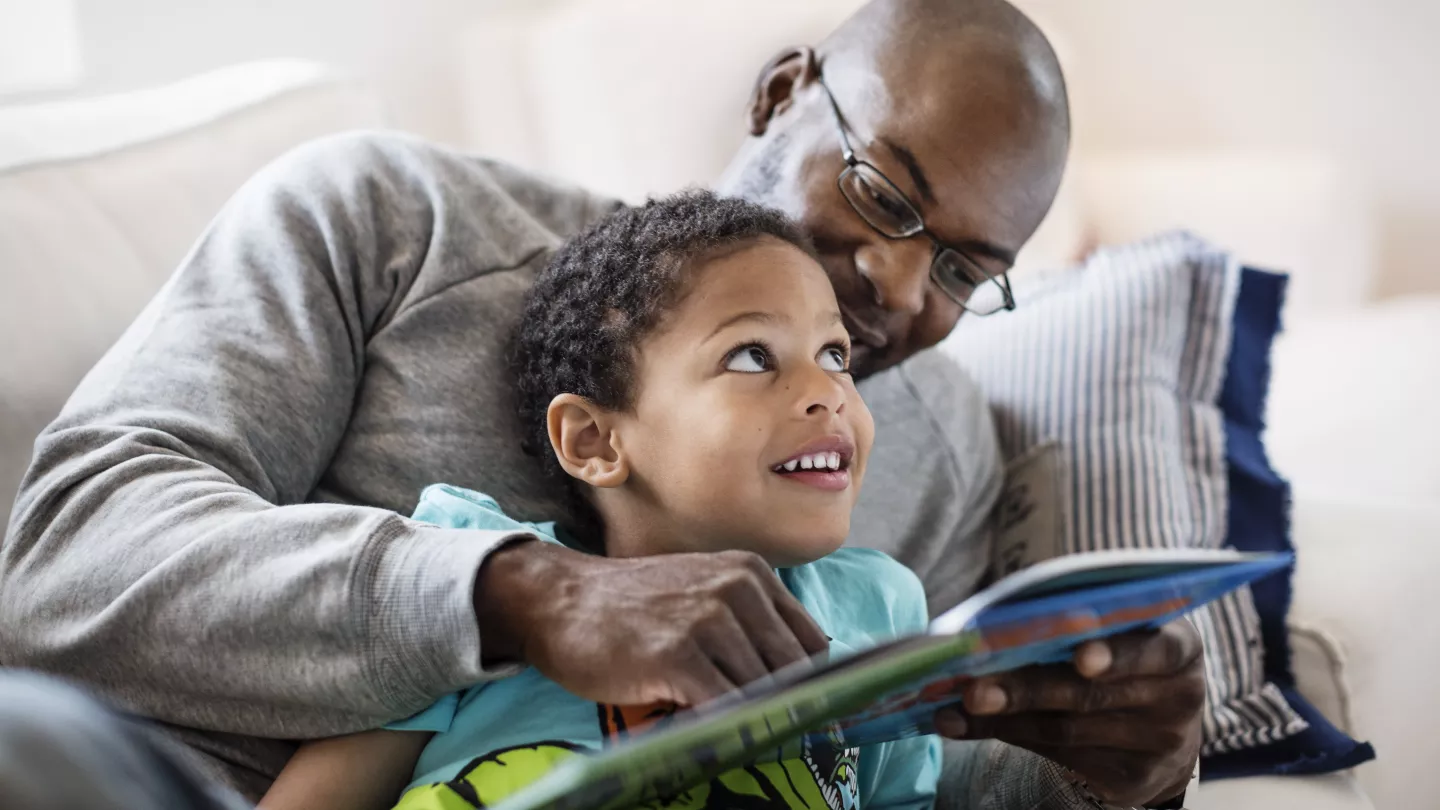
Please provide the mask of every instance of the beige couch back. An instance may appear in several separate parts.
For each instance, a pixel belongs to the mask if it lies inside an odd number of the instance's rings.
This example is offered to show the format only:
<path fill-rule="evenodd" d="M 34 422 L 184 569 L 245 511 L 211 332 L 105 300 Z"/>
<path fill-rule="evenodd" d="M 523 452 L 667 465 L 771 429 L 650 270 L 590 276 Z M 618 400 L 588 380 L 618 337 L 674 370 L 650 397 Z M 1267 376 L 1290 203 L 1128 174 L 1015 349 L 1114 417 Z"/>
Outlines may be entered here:
<path fill-rule="evenodd" d="M 732 0 L 723 4 L 666 0 L 555 0 L 517 6 L 505 15 L 489 16 L 459 33 L 461 104 L 467 147 L 559 175 L 594 189 L 634 200 L 714 180 L 744 137 L 744 105 L 762 65 L 784 46 L 817 43 L 860 5 L 859 0 Z M 1291 271 L 1290 312 L 1358 307 L 1371 296 L 1379 273 L 1372 212 L 1363 189 L 1332 155 L 1282 149 L 1263 154 L 1202 153 L 1108 154 L 1089 152 L 1077 143 L 1062 195 L 1038 234 L 1020 255 L 1020 270 L 1064 265 L 1094 244 L 1120 244 L 1166 228 L 1185 227 L 1235 250 L 1250 263 Z M 1075 49 L 1064 47 L 1074 33 L 1042 15 L 1035 20 L 1053 38 L 1072 81 L 1072 98 L 1077 106 L 1098 96 L 1079 85 L 1086 75 Z M 1021 3 L 1031 13 L 1045 10 L 1041 3 Z"/>
<path fill-rule="evenodd" d="M 239 66 L 158 89 L 99 99 L 0 109 L 0 526 L 6 525 L 16 489 L 32 455 L 34 437 L 56 415 L 74 387 L 160 287 L 226 199 L 258 168 L 298 143 L 326 133 L 381 124 L 380 106 L 357 86 L 311 63 L 280 61 Z"/>

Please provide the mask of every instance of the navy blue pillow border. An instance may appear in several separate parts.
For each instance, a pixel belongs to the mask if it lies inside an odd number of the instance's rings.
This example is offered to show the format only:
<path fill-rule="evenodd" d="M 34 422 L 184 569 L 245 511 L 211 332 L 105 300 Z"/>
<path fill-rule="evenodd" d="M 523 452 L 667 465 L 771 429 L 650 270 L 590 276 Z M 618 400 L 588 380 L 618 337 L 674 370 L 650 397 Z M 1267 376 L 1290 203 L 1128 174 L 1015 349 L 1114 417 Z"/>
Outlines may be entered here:
<path fill-rule="evenodd" d="M 1227 542 L 1242 551 L 1293 551 L 1290 533 L 1290 485 L 1270 466 L 1262 441 L 1265 400 L 1270 380 L 1270 355 L 1275 336 L 1280 330 L 1287 275 L 1243 267 L 1232 322 L 1232 342 L 1219 404 L 1225 420 L 1229 496 Z M 1286 621 L 1292 598 L 1291 571 L 1283 571 L 1252 584 L 1251 588 L 1261 625 L 1266 679 L 1277 685 L 1292 708 L 1310 725 L 1306 731 L 1275 743 L 1204 758 L 1201 769 L 1203 780 L 1259 775 L 1315 774 L 1347 769 L 1375 758 L 1372 745 L 1355 741 L 1330 723 L 1295 688 Z"/>

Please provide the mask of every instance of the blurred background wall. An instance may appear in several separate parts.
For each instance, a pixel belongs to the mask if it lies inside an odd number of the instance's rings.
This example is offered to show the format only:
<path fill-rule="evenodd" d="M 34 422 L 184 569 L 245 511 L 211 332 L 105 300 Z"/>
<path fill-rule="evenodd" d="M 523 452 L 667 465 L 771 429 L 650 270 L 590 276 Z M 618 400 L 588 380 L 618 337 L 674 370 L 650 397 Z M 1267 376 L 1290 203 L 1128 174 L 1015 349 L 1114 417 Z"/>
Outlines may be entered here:
<path fill-rule="evenodd" d="M 1377 248 L 1383 269 L 1380 293 L 1440 288 L 1440 96 L 1439 3 L 1410 0 L 1082 0 L 1024 0 L 1019 4 L 1047 24 L 1066 52 L 1079 149 L 1100 152 L 1212 149 L 1323 152 L 1339 159 L 1371 203 L 1377 226 Z"/>
<path fill-rule="evenodd" d="M 1346 197 L 1354 196 L 1368 220 L 1356 223 L 1379 265 L 1373 294 L 1440 289 L 1440 162 L 1432 153 L 1440 139 L 1440 51 L 1431 41 L 1440 27 L 1440 4 L 1413 0 L 1208 0 L 1018 0 L 1056 40 L 1071 81 L 1078 155 L 1105 157 L 1218 151 L 1265 156 L 1260 165 L 1286 155 L 1321 156 L 1343 169 Z M 773 46 L 762 29 L 734 47 L 754 53 L 711 120 L 673 122 L 662 109 L 627 111 L 633 154 L 612 151 L 608 167 L 570 147 L 568 157 L 536 153 L 544 134 L 525 130 L 526 123 L 491 118 L 476 98 L 490 92 L 525 93 L 524 77 L 484 75 L 481 87 L 465 66 L 478 49 L 493 50 L 483 34 L 500 20 L 563 6 L 592 7 L 577 13 L 599 31 L 569 28 L 576 41 L 602 36 L 610 0 L 125 0 L 71 0 L 83 68 L 66 88 L 20 94 L 19 100 L 112 91 L 175 80 L 209 68 L 271 56 L 303 56 L 336 65 L 363 78 L 384 100 L 394 125 L 438 140 L 530 162 L 628 196 L 696 180 L 719 162 L 668 161 L 696 128 L 727 128 L 711 139 L 740 138 L 739 107 L 759 62 Z M 0 0 L 0 16 L 59 2 L 64 0 Z M 664 63 L 664 80 L 683 88 L 689 66 Z M 835 0 L 827 14 L 839 19 L 855 0 Z M 658 42 L 672 32 L 658 24 L 652 35 L 664 59 L 671 56 Z M 787 0 L 773 0 L 782 17 Z M 591 122 L 605 111 L 586 110 Z"/>
<path fill-rule="evenodd" d="M 140 87 L 179 79 L 212 68 L 268 57 L 301 57 L 332 64 L 363 77 L 384 98 L 397 125 L 445 142 L 463 143 L 453 67 L 457 58 L 456 29 L 507 6 L 536 5 L 518 0 L 74 0 L 85 69 L 80 91 L 101 92 Z"/>

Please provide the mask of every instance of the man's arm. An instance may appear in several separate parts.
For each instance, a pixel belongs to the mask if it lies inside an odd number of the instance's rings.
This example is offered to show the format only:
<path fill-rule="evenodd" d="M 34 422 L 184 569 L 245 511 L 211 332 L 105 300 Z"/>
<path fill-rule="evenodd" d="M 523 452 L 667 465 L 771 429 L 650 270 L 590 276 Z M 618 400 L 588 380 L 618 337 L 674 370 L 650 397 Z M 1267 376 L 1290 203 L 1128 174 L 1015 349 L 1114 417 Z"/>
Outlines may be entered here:
<path fill-rule="evenodd" d="M 278 737 L 330 734 L 414 712 L 437 694 L 487 677 L 472 602 L 476 571 L 505 535 L 426 527 L 379 509 L 306 503 L 342 438 L 364 369 L 367 340 L 391 318 L 419 272 L 431 234 L 436 186 L 397 169 L 395 140 L 369 137 L 335 138 L 293 153 L 257 176 L 231 201 L 164 289 L 82 383 L 55 422 L 39 437 L 0 558 L 0 661 L 86 680 L 127 709 L 185 726 Z"/>
<path fill-rule="evenodd" d="M 935 810 L 1098 810 L 1061 766 L 1033 752 L 995 740 L 962 741 L 944 740 L 942 771 Z"/>

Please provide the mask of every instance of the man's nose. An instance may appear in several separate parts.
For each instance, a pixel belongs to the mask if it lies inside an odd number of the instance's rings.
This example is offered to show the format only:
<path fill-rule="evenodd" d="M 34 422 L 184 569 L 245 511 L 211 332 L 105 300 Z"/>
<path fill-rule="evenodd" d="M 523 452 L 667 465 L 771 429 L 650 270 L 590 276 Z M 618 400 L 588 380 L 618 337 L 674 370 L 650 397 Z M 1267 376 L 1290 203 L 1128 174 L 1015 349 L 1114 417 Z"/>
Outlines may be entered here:
<path fill-rule="evenodd" d="M 923 236 L 896 240 L 885 240 L 866 244 L 857 250 L 855 257 L 858 271 L 870 281 L 875 292 L 877 304 L 887 311 L 918 315 L 924 308 L 933 250 L 928 241 Z"/>

